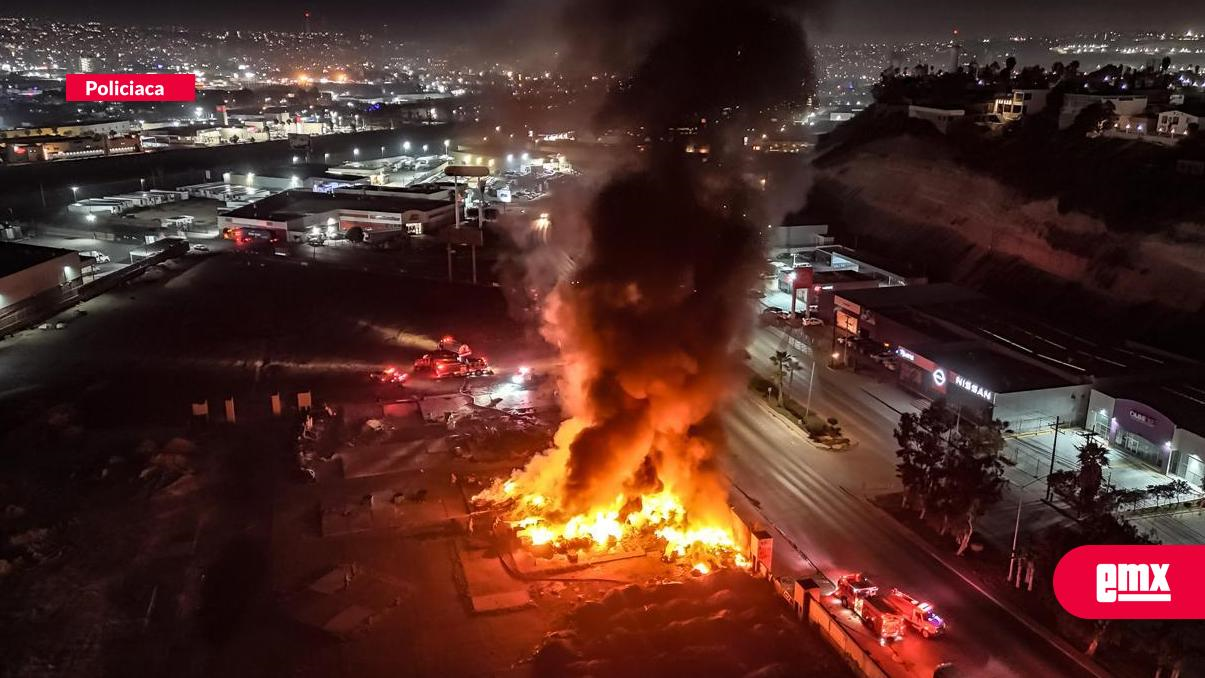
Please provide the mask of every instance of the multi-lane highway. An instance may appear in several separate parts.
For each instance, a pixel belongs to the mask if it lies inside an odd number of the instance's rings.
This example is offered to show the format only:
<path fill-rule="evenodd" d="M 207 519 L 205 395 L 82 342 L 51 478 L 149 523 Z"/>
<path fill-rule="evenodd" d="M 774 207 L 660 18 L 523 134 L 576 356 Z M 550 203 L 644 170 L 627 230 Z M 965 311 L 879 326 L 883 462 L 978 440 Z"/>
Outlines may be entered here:
<path fill-rule="evenodd" d="M 743 396 L 731 404 L 726 416 L 731 448 L 724 461 L 728 474 L 740 492 L 755 500 L 764 516 L 830 579 L 851 571 L 871 572 L 884 585 L 897 587 L 933 603 L 953 628 L 948 638 L 928 641 L 912 636 L 895 646 L 893 671 L 927 677 L 941 662 L 952 662 L 970 676 L 1080 676 L 1092 673 L 1006 611 L 911 540 L 902 528 L 864 498 L 893 487 L 894 443 L 890 435 L 898 416 L 884 400 L 888 392 L 877 393 L 874 380 L 828 370 L 821 359 L 812 387 L 812 404 L 826 416 L 836 416 L 859 444 L 850 452 L 830 452 L 811 445 L 796 427 L 769 408 L 757 396 Z M 766 373 L 769 355 L 783 347 L 780 332 L 759 331 L 749 350 L 754 367 Z M 782 538 L 776 541 L 776 563 L 806 571 L 808 566 Z M 794 392 L 799 401 L 805 398 L 811 368 L 806 359 L 804 368 L 794 375 Z"/>

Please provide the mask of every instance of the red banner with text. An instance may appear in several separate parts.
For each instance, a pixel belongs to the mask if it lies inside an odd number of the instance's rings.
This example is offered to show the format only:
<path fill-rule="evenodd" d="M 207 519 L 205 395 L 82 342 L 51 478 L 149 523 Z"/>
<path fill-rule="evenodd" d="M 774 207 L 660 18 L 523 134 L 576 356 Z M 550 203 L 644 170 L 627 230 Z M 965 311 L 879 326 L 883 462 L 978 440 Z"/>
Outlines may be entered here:
<path fill-rule="evenodd" d="M 173 102 L 194 101 L 196 97 L 196 77 L 192 74 L 67 74 L 66 79 L 66 101 L 109 101 L 114 102 L 149 101 Z"/>

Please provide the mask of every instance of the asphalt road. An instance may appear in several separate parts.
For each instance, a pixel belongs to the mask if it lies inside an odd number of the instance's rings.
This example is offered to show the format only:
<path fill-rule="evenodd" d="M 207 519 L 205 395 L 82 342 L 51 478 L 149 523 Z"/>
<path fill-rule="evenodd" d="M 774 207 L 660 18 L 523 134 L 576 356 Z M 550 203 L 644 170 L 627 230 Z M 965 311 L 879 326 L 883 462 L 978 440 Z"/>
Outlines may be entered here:
<path fill-rule="evenodd" d="M 802 404 L 807 401 L 810 381 L 811 405 L 822 416 L 836 416 L 845 432 L 858 443 L 848 452 L 831 452 L 812 445 L 797 428 L 755 396 L 745 395 L 731 404 L 727 418 L 731 450 L 723 462 L 739 491 L 757 502 L 762 513 L 803 553 L 806 560 L 782 539 L 775 539 L 775 567 L 805 575 L 814 566 L 832 580 L 847 572 L 862 571 L 871 574 L 884 587 L 897 587 L 932 604 L 951 625 L 950 637 L 929 641 L 913 636 L 892 647 L 892 665 L 912 675 L 929 676 L 941 662 L 951 662 L 973 676 L 1078 676 L 1091 674 L 915 544 L 893 520 L 867 501 L 866 496 L 896 489 L 893 430 L 900 412 L 913 406 L 909 398 L 876 377 L 826 367 L 828 328 L 816 328 L 812 335 L 816 357 L 814 379 L 811 348 L 791 343 L 779 332 L 760 327 L 749 345 L 751 366 L 764 374 L 772 374 L 769 358 L 776 350 L 790 350 L 801 362 L 786 391 Z"/>
<path fill-rule="evenodd" d="M 727 420 L 732 451 L 724 461 L 730 476 L 741 492 L 758 502 L 764 515 L 804 553 L 813 564 L 831 579 L 850 571 L 870 572 L 885 587 L 895 586 L 929 602 L 950 622 L 952 631 L 947 638 L 930 641 L 911 636 L 893 647 L 898 663 L 912 675 L 929 676 L 939 663 L 952 661 L 970 676 L 1091 676 L 1058 649 L 1026 627 L 909 540 L 899 527 L 857 493 L 830 479 L 820 469 L 829 465 L 832 454 L 809 445 L 798 431 L 753 397 L 743 397 L 731 406 Z M 776 540 L 776 553 L 791 549 L 783 540 Z"/>

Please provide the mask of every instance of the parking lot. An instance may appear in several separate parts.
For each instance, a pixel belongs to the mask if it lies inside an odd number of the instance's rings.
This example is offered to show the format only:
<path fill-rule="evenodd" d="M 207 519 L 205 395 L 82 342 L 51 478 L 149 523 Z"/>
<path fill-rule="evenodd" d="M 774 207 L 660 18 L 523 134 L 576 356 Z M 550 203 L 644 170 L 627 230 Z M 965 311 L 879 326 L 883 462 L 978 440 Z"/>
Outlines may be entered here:
<path fill-rule="evenodd" d="M 158 280 L 127 285 L 60 315 L 67 327 L 53 332 L 25 331 L 0 343 L 0 395 L 36 388 L 93 400 L 102 411 L 135 413 L 145 419 L 152 411 L 172 422 L 187 418 L 188 404 L 200 398 L 294 390 L 343 390 L 383 363 L 407 363 L 431 348 L 439 337 L 449 333 L 470 342 L 494 363 L 508 364 L 536 357 L 524 342 L 536 337 L 509 318 L 501 292 L 494 288 L 440 283 L 351 268 L 301 264 L 297 260 L 194 252 L 150 277 Z"/>

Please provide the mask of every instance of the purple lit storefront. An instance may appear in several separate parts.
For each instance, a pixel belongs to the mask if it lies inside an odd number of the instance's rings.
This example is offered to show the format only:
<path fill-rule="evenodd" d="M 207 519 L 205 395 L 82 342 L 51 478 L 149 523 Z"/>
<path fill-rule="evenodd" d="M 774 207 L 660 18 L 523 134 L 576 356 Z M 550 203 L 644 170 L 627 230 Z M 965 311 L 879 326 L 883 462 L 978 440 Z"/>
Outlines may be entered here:
<path fill-rule="evenodd" d="M 1107 406 L 1089 409 L 1088 428 L 1107 438 L 1110 444 L 1164 472 L 1168 471 L 1172 453 L 1172 441 L 1176 428 L 1169 418 L 1153 408 L 1135 400 L 1120 398 L 1113 400 L 1111 409 Z"/>

